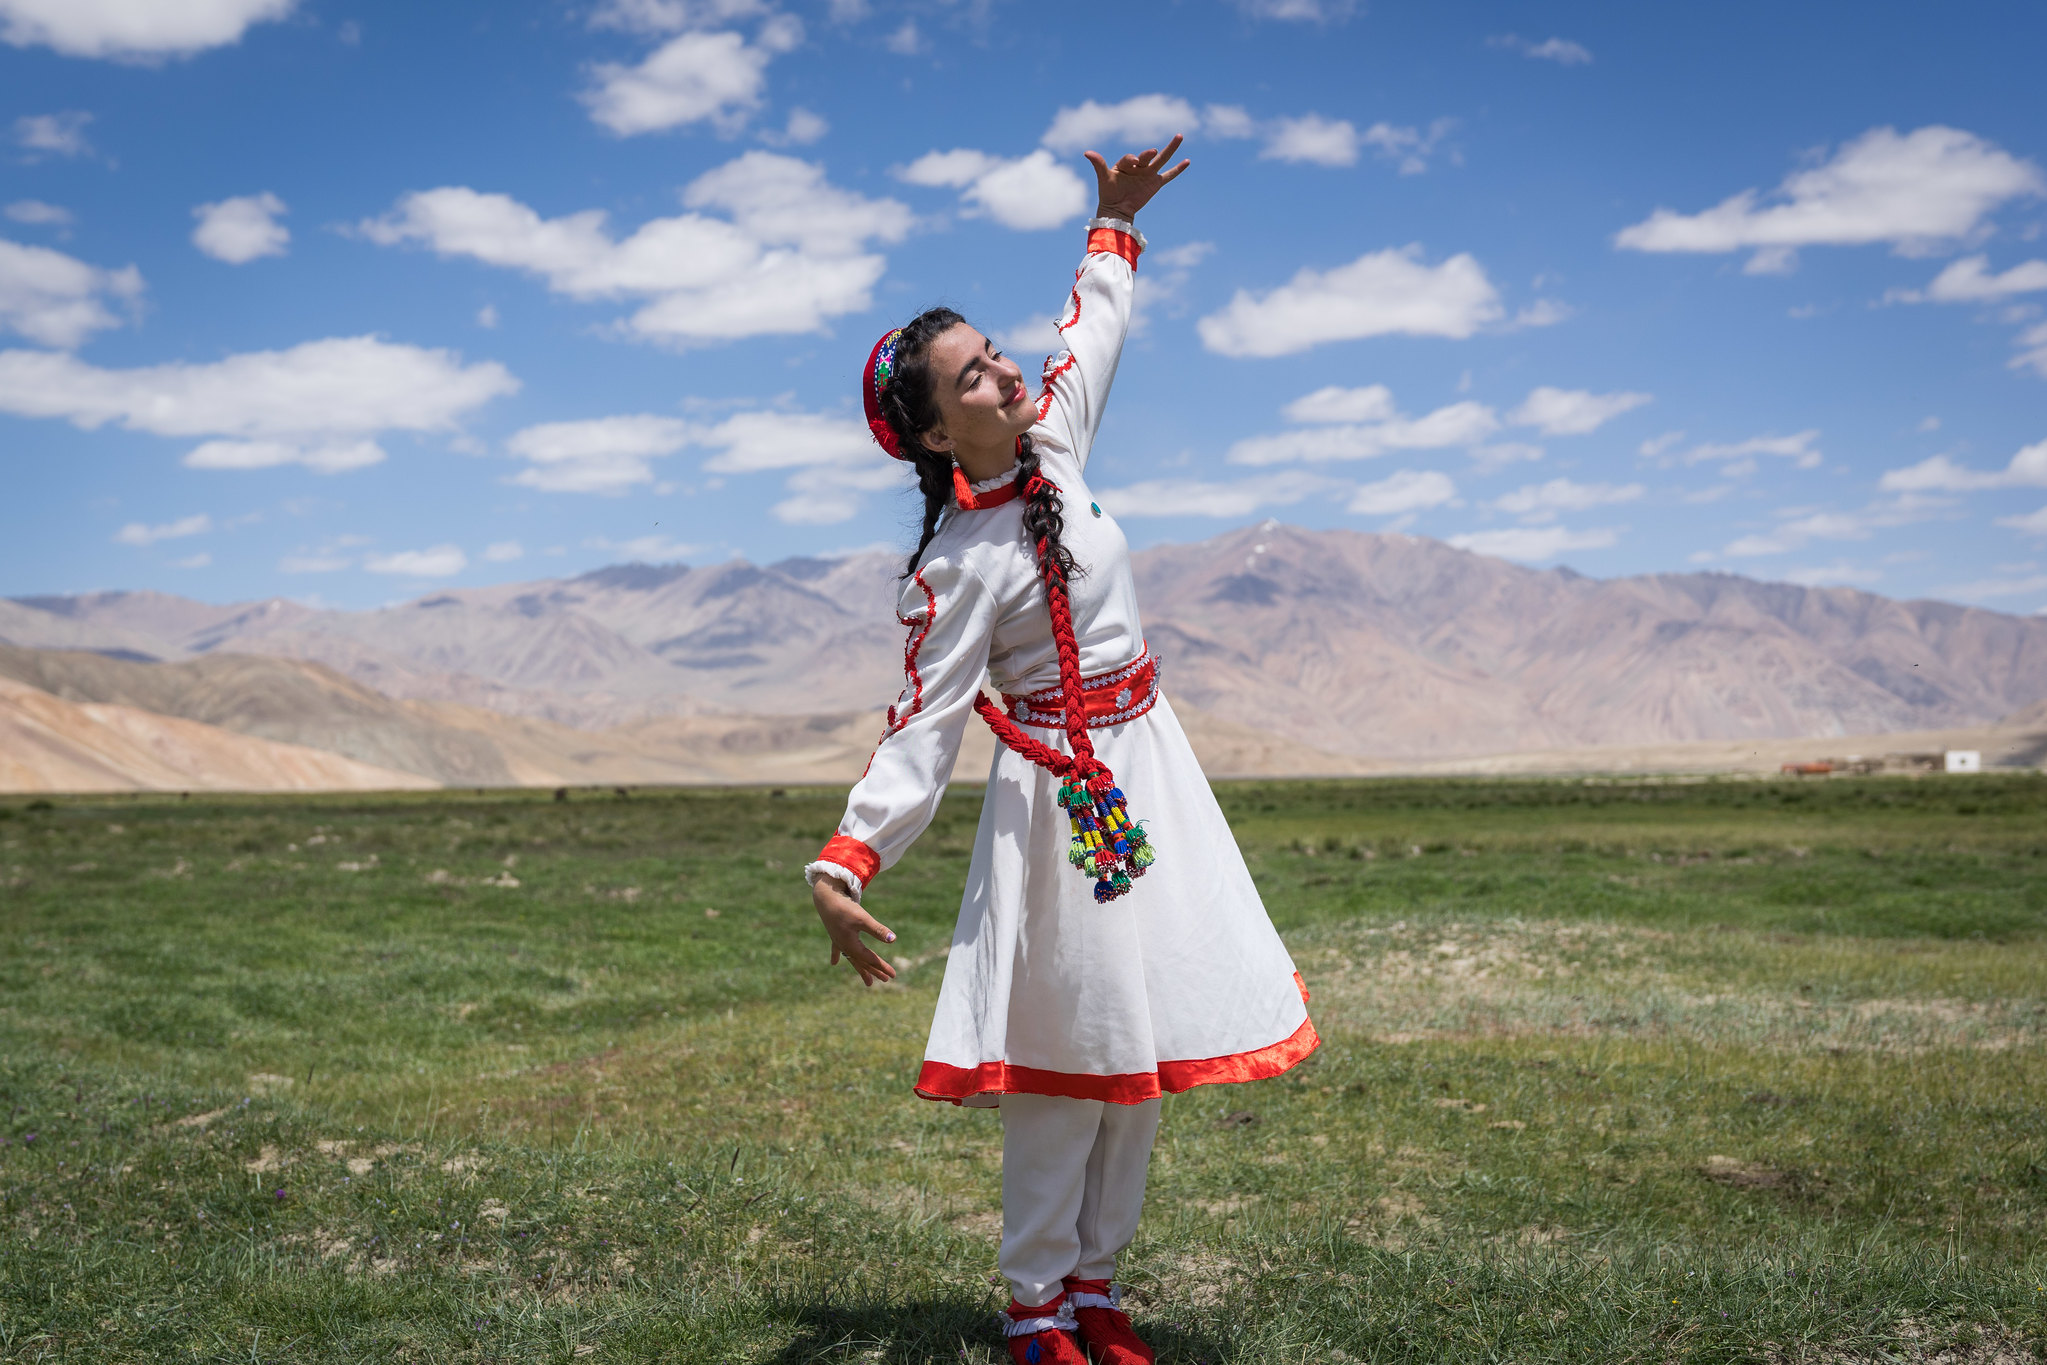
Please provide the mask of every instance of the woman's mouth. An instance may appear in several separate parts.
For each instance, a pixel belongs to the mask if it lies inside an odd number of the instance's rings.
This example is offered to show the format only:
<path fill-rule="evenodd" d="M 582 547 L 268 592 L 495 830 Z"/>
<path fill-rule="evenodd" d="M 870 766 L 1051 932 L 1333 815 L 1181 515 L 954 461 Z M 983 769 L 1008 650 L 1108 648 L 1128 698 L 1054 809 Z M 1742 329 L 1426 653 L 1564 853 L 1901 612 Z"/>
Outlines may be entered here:
<path fill-rule="evenodd" d="M 1028 397 L 1027 386 L 1019 383 L 1014 390 L 1005 400 L 1003 404 L 1004 408 L 1012 406 Z"/>

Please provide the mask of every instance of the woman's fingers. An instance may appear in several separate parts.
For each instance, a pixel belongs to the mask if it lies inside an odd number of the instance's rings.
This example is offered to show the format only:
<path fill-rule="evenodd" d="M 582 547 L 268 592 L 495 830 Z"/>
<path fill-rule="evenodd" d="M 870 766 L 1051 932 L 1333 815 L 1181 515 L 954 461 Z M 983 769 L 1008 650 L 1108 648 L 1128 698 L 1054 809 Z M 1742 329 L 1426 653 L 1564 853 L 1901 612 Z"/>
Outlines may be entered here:
<path fill-rule="evenodd" d="M 857 941 L 845 953 L 863 976 L 863 980 L 873 977 L 886 981 L 895 978 L 894 968 L 865 945 Z"/>
<path fill-rule="evenodd" d="M 1191 159 L 1183 159 L 1180 163 L 1161 176 L 1159 184 L 1163 185 L 1174 179 L 1191 165 Z"/>
<path fill-rule="evenodd" d="M 1155 154 L 1154 165 L 1164 165 L 1170 161 L 1181 146 L 1184 139 L 1182 135 L 1176 134 L 1166 146 Z"/>
<path fill-rule="evenodd" d="M 894 932 L 880 923 L 864 910 L 860 908 L 852 918 L 858 930 L 884 942 L 893 942 L 895 938 Z"/>

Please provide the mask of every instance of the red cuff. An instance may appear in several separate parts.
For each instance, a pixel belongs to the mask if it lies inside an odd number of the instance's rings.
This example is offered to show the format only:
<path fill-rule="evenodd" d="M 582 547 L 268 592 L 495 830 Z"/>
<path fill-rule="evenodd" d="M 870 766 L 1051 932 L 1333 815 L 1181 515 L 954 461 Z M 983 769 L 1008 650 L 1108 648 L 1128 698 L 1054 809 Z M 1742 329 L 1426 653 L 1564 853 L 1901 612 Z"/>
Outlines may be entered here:
<path fill-rule="evenodd" d="M 859 880 L 863 891 L 879 870 L 879 858 L 873 849 L 860 840 L 844 835 L 834 835 L 818 854 L 817 861 L 831 862 L 853 873 Z"/>
<path fill-rule="evenodd" d="M 1135 236 L 1112 228 L 1095 228 L 1090 230 L 1087 243 L 1087 254 L 1104 253 L 1118 255 L 1135 270 L 1141 250 Z"/>

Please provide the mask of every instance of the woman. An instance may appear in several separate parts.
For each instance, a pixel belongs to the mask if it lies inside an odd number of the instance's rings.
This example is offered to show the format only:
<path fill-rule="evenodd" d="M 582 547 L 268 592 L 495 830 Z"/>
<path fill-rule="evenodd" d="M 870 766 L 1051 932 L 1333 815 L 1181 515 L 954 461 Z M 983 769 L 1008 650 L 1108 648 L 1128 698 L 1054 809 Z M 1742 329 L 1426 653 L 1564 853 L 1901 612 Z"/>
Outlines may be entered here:
<path fill-rule="evenodd" d="M 1004 1132 L 1002 1271 L 1014 1291 L 1006 1328 L 1013 1358 L 1028 1365 L 1085 1365 L 1074 1332 L 1100 1363 L 1151 1362 L 1110 1287 L 1116 1257 L 1135 1235 L 1162 1093 L 1280 1074 L 1318 1045 L 1297 972 L 1264 910 L 1224 818 L 1159 685 L 1140 625 L 1126 539 L 1090 494 L 1084 473 L 1126 335 L 1142 238 L 1134 215 L 1190 163 L 1167 168 L 1182 139 L 1111 164 L 1090 151 L 1100 194 L 1082 263 L 1059 325 L 1066 351 L 1047 359 L 1035 399 L 1018 368 L 955 312 L 933 308 L 876 343 L 863 383 L 870 428 L 886 451 L 915 465 L 926 503 L 922 536 L 906 572 L 898 613 L 908 630 L 905 686 L 838 831 L 805 873 L 833 946 L 870 985 L 895 973 L 860 937 L 895 938 L 859 904 L 876 873 L 894 863 L 929 823 L 943 794 L 970 711 L 980 710 L 1003 741 L 990 771 L 968 881 L 916 1093 L 929 1098 L 1001 1109 Z M 1005 695 L 1002 711 L 981 697 L 984 679 Z"/>

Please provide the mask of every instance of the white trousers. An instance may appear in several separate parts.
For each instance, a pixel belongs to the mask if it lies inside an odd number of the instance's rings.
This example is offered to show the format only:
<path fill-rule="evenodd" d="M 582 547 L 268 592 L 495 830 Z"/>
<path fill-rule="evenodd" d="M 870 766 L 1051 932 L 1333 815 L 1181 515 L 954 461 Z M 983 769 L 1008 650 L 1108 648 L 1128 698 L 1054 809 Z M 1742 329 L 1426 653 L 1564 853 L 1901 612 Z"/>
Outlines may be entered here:
<path fill-rule="evenodd" d="M 1060 1290 L 1063 1277 L 1112 1278 L 1117 1256 L 1135 1236 L 1143 1201 L 1149 1158 L 1159 1124 L 1161 1103 L 1157 1097 L 1137 1105 L 1024 1094 L 1004 1094 L 999 1107 L 1003 1123 L 1003 1235 L 998 1265 L 1019 1304 L 1041 1306 Z"/>

